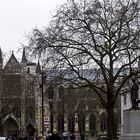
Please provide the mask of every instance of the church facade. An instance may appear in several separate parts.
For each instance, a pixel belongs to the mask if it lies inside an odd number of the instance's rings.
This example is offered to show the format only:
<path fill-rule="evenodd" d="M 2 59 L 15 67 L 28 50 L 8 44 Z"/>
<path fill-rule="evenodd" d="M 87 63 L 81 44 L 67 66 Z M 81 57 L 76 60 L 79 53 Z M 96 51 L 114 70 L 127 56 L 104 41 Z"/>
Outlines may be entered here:
<path fill-rule="evenodd" d="M 0 103 L 0 107 L 1 131 L 1 135 L 5 136 L 9 136 L 12 135 L 16 137 L 21 136 L 32 136 L 37 135 L 42 132 L 41 131 L 41 115 L 39 103 L 40 92 L 38 78 L 37 67 L 36 63 L 28 62 L 25 55 L 25 50 L 23 50 L 22 62 L 18 62 L 18 61 L 13 53 L 4 67 L 3 66 L 2 52 L 0 50 Z"/>

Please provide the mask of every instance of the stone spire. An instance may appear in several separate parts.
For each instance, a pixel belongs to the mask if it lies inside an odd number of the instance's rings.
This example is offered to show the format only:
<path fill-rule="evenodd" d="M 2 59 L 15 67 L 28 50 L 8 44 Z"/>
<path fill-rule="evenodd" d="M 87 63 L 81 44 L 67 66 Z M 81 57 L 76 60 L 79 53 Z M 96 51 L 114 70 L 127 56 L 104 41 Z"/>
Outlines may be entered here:
<path fill-rule="evenodd" d="M 21 61 L 22 64 L 26 64 L 27 62 L 25 51 L 25 48 L 23 48 L 22 60 Z"/>
<path fill-rule="evenodd" d="M 41 73 L 41 69 L 39 61 L 38 62 L 36 69 L 36 73 Z"/>
<path fill-rule="evenodd" d="M 2 51 L 0 47 L 0 70 L 2 70 L 3 64 Z"/>

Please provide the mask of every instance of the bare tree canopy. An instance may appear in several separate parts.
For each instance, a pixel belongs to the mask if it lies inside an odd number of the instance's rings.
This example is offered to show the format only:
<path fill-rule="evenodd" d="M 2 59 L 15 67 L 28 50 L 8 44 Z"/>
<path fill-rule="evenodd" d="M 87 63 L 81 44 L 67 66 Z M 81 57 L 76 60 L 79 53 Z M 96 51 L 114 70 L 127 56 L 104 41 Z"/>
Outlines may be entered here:
<path fill-rule="evenodd" d="M 82 84 L 95 90 L 101 101 L 101 102 L 106 109 L 108 114 L 107 125 L 108 123 L 108 138 L 109 140 L 116 137 L 116 130 L 113 112 L 114 107 L 118 96 L 122 88 L 128 79 L 134 76 L 138 73 L 137 68 L 137 64 L 140 57 L 139 52 L 139 46 L 140 30 L 139 26 L 140 8 L 139 0 L 72 0 L 68 0 L 67 3 L 61 6 L 52 20 L 49 27 L 42 29 L 44 30 L 35 29 L 29 37 L 29 48 L 32 53 L 39 54 L 39 56 L 43 56 L 44 63 L 51 68 L 57 68 L 70 69 L 74 74 L 75 78 L 73 82 Z M 86 77 L 80 69 L 90 69 L 90 79 Z M 102 81 L 103 84 L 97 84 L 98 80 Z M 120 82 L 120 77 L 124 75 L 124 76 Z M 115 84 L 119 81 L 119 84 Z M 104 97 L 104 96 L 106 96 L 106 101 Z"/>

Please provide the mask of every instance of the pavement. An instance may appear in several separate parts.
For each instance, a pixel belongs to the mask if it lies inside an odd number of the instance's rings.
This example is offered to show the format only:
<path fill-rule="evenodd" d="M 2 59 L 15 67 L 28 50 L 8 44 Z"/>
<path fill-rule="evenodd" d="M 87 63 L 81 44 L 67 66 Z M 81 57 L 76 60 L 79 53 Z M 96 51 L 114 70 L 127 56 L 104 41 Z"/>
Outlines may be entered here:
<path fill-rule="evenodd" d="M 86 140 L 98 140 L 94 137 L 90 137 Z"/>

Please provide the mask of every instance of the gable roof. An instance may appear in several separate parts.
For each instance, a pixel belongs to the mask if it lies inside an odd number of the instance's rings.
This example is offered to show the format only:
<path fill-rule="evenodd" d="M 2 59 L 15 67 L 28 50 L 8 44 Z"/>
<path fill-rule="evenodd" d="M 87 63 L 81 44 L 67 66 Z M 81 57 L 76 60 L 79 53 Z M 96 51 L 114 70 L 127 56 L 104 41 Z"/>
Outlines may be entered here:
<path fill-rule="evenodd" d="M 22 70 L 21 66 L 17 60 L 13 53 L 12 54 L 4 68 L 4 72 L 9 73 L 20 73 Z"/>

